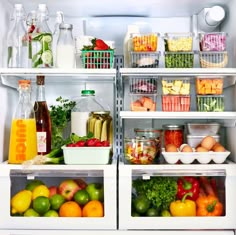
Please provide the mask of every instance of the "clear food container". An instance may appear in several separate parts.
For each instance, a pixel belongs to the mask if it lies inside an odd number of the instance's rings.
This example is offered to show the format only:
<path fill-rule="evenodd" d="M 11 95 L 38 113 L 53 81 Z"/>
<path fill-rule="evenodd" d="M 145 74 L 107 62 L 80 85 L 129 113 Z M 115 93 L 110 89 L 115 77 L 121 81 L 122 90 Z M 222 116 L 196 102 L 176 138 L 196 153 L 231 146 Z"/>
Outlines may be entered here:
<path fill-rule="evenodd" d="M 162 111 L 177 112 L 175 111 L 179 112 L 186 111 L 190 111 L 190 95 L 162 95 Z"/>
<path fill-rule="evenodd" d="M 210 33 L 200 33 L 199 36 L 199 41 L 200 51 L 225 51 L 226 49 L 227 43 L 226 45 L 227 33 L 223 32 L 212 32 Z"/>
<path fill-rule="evenodd" d="M 165 67 L 168 68 L 193 68 L 194 64 L 194 52 L 164 52 L 165 58 Z"/>
<path fill-rule="evenodd" d="M 192 51 L 193 39 L 193 34 L 189 32 L 190 33 L 167 33 L 164 35 L 165 49 L 166 51 L 177 52 L 188 52 Z"/>
<path fill-rule="evenodd" d="M 213 78 L 201 77 L 197 77 L 196 80 L 196 94 L 199 95 L 222 95 L 223 91 L 223 77 Z"/>
<path fill-rule="evenodd" d="M 224 95 L 197 95 L 197 110 L 203 112 L 220 112 L 224 111 Z"/>
<path fill-rule="evenodd" d="M 155 94 L 146 94 L 144 95 L 130 94 L 131 98 L 131 103 L 130 105 L 131 111 L 156 111 L 157 107 L 157 95 Z"/>
<path fill-rule="evenodd" d="M 125 148 L 125 153 L 124 151 L 125 158 L 129 163 L 134 164 L 152 164 L 156 156 L 157 152 L 157 148 L 155 139 L 152 139 L 142 138 L 137 137 L 133 139 L 128 139 L 128 138 L 124 140 Z"/>
<path fill-rule="evenodd" d="M 220 129 L 220 124 L 218 123 L 187 123 L 187 129 L 189 134 L 197 136 L 202 135 L 214 135 L 218 134 L 218 133 Z"/>
<path fill-rule="evenodd" d="M 223 68 L 227 66 L 228 64 L 228 55 L 227 51 L 219 52 L 215 51 L 209 52 L 201 52 L 200 50 L 199 54 L 199 58 L 200 66 L 203 68 Z"/>
<path fill-rule="evenodd" d="M 191 134 L 187 135 L 187 144 L 193 148 L 195 148 L 200 144 L 204 137 L 208 136 L 206 135 L 191 135 L 193 134 L 189 135 Z M 220 137 L 217 133 L 217 135 L 210 135 L 218 142 L 220 141 Z"/>
<path fill-rule="evenodd" d="M 131 67 L 134 68 L 158 68 L 159 66 L 159 62 L 160 52 L 130 52 L 131 54 Z"/>
<path fill-rule="evenodd" d="M 158 82 L 157 78 L 153 77 L 153 78 L 148 77 L 138 78 L 134 77 L 130 77 L 129 79 L 129 83 L 130 93 L 133 94 L 157 94 L 157 90 L 158 88 L 157 86 Z"/>
<path fill-rule="evenodd" d="M 178 79 L 170 78 L 163 78 L 162 81 L 162 94 L 165 95 L 190 95 L 190 79 L 188 78 L 182 78 Z"/>
<path fill-rule="evenodd" d="M 132 46 L 131 50 L 135 52 L 154 52 L 158 50 L 158 40 L 159 34 L 157 33 L 152 33 L 148 34 L 135 34 L 131 35 L 132 39 Z"/>

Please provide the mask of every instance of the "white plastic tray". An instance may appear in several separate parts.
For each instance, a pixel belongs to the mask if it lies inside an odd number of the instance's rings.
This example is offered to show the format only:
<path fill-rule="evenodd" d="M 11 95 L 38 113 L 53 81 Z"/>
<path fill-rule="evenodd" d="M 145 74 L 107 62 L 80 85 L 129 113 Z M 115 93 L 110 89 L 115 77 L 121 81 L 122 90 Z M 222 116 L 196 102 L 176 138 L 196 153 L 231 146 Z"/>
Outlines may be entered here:
<path fill-rule="evenodd" d="M 190 152 L 192 153 L 186 152 L 165 152 L 165 149 L 162 149 L 162 154 L 167 163 L 172 164 L 174 164 L 180 161 L 185 164 L 189 164 L 196 160 L 200 163 L 202 164 L 206 164 L 212 161 L 215 163 L 219 164 L 223 163 L 230 154 L 230 152 L 229 151 L 221 152 L 215 152 L 211 151 L 207 152 Z"/>

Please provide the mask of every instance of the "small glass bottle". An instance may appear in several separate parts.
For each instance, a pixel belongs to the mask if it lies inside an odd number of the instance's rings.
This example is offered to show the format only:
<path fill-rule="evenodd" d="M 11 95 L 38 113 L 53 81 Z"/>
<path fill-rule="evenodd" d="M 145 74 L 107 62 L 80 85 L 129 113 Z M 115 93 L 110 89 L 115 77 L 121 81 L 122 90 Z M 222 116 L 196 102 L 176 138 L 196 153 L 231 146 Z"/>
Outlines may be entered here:
<path fill-rule="evenodd" d="M 36 82 L 37 86 L 36 91 L 36 100 L 34 106 L 35 116 L 36 120 L 37 138 L 37 145 L 38 155 L 44 155 L 50 152 L 51 150 L 51 120 L 46 100 L 45 95 L 45 77 L 43 76 L 37 76 Z"/>
<path fill-rule="evenodd" d="M 75 45 L 72 33 L 73 25 L 71 24 L 62 23 L 59 27 L 60 29 L 59 37 L 57 42 L 56 53 L 56 67 L 59 68 L 74 68 L 75 66 Z"/>
<path fill-rule="evenodd" d="M 105 111 L 102 105 L 96 100 L 95 95 L 95 91 L 93 90 L 82 90 L 80 99 L 77 101 L 76 106 L 72 109 L 71 116 L 71 132 L 76 134 L 80 136 L 86 136 L 87 134 L 87 128 L 88 122 L 91 112 L 94 112 Z"/>
<path fill-rule="evenodd" d="M 48 15 L 48 10 L 46 4 L 39 4 L 38 7 L 37 11 L 36 26 L 34 31 L 32 35 L 32 67 L 35 68 L 48 68 L 53 66 L 53 62 L 52 43 L 52 34 L 47 22 L 49 18 Z"/>
<path fill-rule="evenodd" d="M 13 25 L 9 32 L 8 31 L 7 40 L 7 47 L 8 51 L 7 64 L 8 67 L 17 68 L 24 68 L 28 67 L 28 62 L 27 58 L 28 58 L 27 37 L 27 33 L 25 25 L 25 12 L 22 4 L 14 4 L 13 22 L 14 20 Z"/>
<path fill-rule="evenodd" d="M 28 80 L 19 80 L 19 101 L 14 115 L 12 120 L 10 138 L 9 153 L 9 157 L 8 162 L 12 164 L 20 164 L 25 161 L 34 158 L 37 154 L 37 146 L 36 127 L 36 123 L 35 116 L 32 103 L 30 99 L 31 95 L 31 82 Z"/>

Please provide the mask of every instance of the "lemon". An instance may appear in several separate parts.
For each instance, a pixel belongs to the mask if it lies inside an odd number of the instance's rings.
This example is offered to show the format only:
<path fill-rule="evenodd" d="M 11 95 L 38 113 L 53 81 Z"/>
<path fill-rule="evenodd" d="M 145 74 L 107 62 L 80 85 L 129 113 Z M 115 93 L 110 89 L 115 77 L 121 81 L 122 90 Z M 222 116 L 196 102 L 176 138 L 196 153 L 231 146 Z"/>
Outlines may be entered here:
<path fill-rule="evenodd" d="M 11 202 L 11 213 L 14 214 L 19 213 L 23 213 L 30 207 L 32 195 L 32 192 L 28 190 L 21 190 L 12 197 Z"/>
<path fill-rule="evenodd" d="M 37 186 L 33 189 L 32 194 L 32 200 L 33 200 L 38 197 L 40 196 L 49 197 L 50 192 L 47 186 L 43 185 L 38 185 L 40 186 Z"/>

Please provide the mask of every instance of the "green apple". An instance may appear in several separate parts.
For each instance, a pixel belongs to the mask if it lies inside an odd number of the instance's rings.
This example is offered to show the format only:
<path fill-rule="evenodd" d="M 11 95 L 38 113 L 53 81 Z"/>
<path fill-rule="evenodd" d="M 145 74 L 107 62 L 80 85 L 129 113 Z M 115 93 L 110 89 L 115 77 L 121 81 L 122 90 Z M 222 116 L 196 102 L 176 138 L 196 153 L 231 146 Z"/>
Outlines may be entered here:
<path fill-rule="evenodd" d="M 104 189 L 102 184 L 100 183 L 91 183 L 87 185 L 86 190 L 88 193 L 91 201 L 92 200 L 96 200 L 103 201 L 104 199 Z"/>

